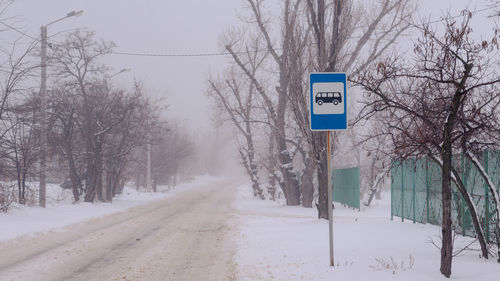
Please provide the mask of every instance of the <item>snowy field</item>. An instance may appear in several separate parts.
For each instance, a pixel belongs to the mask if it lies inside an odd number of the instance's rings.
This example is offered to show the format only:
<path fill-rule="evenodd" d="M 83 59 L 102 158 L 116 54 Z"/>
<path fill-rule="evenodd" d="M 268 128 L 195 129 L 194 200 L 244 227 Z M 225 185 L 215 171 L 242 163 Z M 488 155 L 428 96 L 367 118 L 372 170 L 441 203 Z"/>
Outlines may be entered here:
<path fill-rule="evenodd" d="M 0 213 L 0 242 L 27 234 L 34 235 L 39 232 L 56 231 L 65 226 L 90 219 L 110 214 L 124 211 L 132 207 L 154 200 L 165 198 L 215 180 L 215 177 L 205 176 L 201 176 L 192 181 L 176 186 L 175 189 L 170 190 L 165 186 L 159 186 L 159 192 L 138 192 L 132 187 L 126 186 L 122 194 L 118 195 L 113 199 L 113 203 L 87 203 L 83 202 L 76 204 L 72 204 L 73 199 L 71 190 L 64 190 L 58 185 L 47 184 L 47 208 L 29 207 L 13 203 L 8 213 Z"/>
<path fill-rule="evenodd" d="M 236 257 L 238 280 L 357 280 L 448 280 L 439 273 L 440 252 L 430 241 L 440 244 L 440 228 L 432 225 L 412 224 L 395 217 L 394 221 L 390 221 L 390 194 L 386 193 L 383 200 L 374 201 L 373 206 L 360 212 L 337 205 L 334 211 L 334 235 L 335 267 L 329 267 L 328 238 L 328 221 L 318 220 L 316 209 L 307 209 L 299 207 L 284 207 L 270 201 L 253 200 L 249 186 L 240 186 L 238 198 L 233 205 L 239 210 L 241 223 L 238 240 L 238 247 Z M 471 250 L 464 251 L 454 259 L 451 280 L 500 280 L 500 265 L 494 259 L 486 260 L 479 257 L 479 245 L 473 245 Z M 460 250 L 461 246 L 469 243 L 471 239 L 458 236 L 455 242 L 454 250 Z"/>

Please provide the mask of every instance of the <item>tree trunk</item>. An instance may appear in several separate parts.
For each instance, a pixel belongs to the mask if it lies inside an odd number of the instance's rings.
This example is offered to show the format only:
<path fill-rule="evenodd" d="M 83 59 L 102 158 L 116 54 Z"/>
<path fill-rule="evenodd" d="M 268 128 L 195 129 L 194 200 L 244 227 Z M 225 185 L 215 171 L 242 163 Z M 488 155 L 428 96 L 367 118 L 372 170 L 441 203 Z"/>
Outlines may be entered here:
<path fill-rule="evenodd" d="M 118 169 L 114 178 L 114 180 L 112 188 L 112 197 L 121 192 L 120 185 L 122 181 L 122 174 L 123 168 L 118 168 Z M 155 187 L 156 183 L 156 180 L 154 184 L 154 188 L 157 188 Z"/>
<path fill-rule="evenodd" d="M 158 192 L 158 186 L 157 188 L 158 180 L 158 176 L 155 174 L 153 174 L 153 179 L 152 184 L 153 192 Z"/>
<path fill-rule="evenodd" d="M 312 208 L 312 204 L 314 193 L 313 176 L 315 168 L 315 162 L 310 159 L 307 160 L 305 164 L 305 168 L 303 174 L 301 178 L 302 188 L 302 206 L 308 208 Z"/>
<path fill-rule="evenodd" d="M 259 181 L 257 164 L 255 162 L 255 151 L 253 139 L 250 122 L 245 122 L 246 133 L 247 131 L 246 139 L 247 147 L 244 151 L 240 150 L 241 155 L 248 173 L 252 182 L 253 193 L 254 197 L 258 197 L 260 199 L 265 199 L 264 194 Z"/>
<path fill-rule="evenodd" d="M 94 155 L 95 141 L 94 135 L 95 131 L 92 121 L 91 110 L 83 81 L 79 79 L 79 84 L 81 92 L 83 96 L 83 102 L 84 118 L 83 125 L 85 137 L 85 141 L 87 157 L 86 162 L 86 171 L 85 194 L 85 202 L 94 202 L 95 196 L 95 159 Z"/>
<path fill-rule="evenodd" d="M 104 174 L 104 180 L 103 189 L 104 201 L 107 202 L 111 202 L 112 194 L 112 187 L 114 179 L 114 172 L 110 171 L 106 171 Z"/>
<path fill-rule="evenodd" d="M 441 264 L 440 271 L 445 277 L 449 278 L 451 274 L 452 259 L 453 251 L 452 225 L 451 214 L 451 202 L 452 198 L 451 189 L 451 167 L 452 163 L 451 146 L 451 142 L 448 138 L 443 144 L 442 157 L 443 164 L 442 173 L 442 235 L 441 258 Z"/>
<path fill-rule="evenodd" d="M 451 166 L 451 171 L 454 177 L 454 181 L 466 204 L 471 215 L 471 217 L 475 230 L 477 237 L 481 247 L 482 256 L 488 260 L 488 251 L 483 229 L 481 225 L 479 217 L 476 211 L 477 209 L 462 180 L 459 174 L 453 166 Z M 432 159 L 443 169 L 442 163 L 431 154 L 428 156 Z"/>
<path fill-rule="evenodd" d="M 463 76 L 456 89 L 450 104 L 449 113 L 444 123 L 443 134 L 443 141 L 441 151 L 441 155 L 443 164 L 442 173 L 442 207 L 443 211 L 442 230 L 441 266 L 440 270 L 445 277 L 449 278 L 451 274 L 452 257 L 453 245 L 451 223 L 451 183 L 452 161 L 452 135 L 457 113 L 462 103 L 462 98 L 465 93 L 463 91 L 466 82 L 472 68 L 472 64 L 466 64 Z"/>
<path fill-rule="evenodd" d="M 327 137 L 326 132 L 313 132 L 314 143 L 315 153 L 317 161 L 318 192 L 318 218 L 325 219 L 329 219 L 328 208 L 328 179 L 329 173 L 327 170 L 327 157 L 326 153 Z"/>
<path fill-rule="evenodd" d="M 447 119 L 445 122 L 443 132 L 443 142 L 441 150 L 442 166 L 442 235 L 441 258 L 441 262 L 440 271 L 445 277 L 450 278 L 451 272 L 453 249 L 452 227 L 451 210 L 452 199 L 451 184 L 452 156 L 452 142 L 451 137 L 453 125 L 453 119 L 450 113 Z M 453 112 L 452 108 L 451 112 Z"/>
<path fill-rule="evenodd" d="M 138 191 L 140 190 L 141 182 L 141 174 L 140 172 L 136 172 L 135 179 L 136 190 Z"/>
<path fill-rule="evenodd" d="M 72 190 L 74 198 L 74 202 L 78 202 L 80 199 L 80 195 L 81 183 L 76 167 L 73 156 L 71 144 L 70 141 L 72 140 L 67 140 L 66 147 L 66 155 L 68 162 L 69 170 L 69 174 L 71 182 Z"/>
<path fill-rule="evenodd" d="M 177 166 L 178 165 L 174 164 L 175 166 L 174 165 L 173 177 L 172 182 L 172 186 L 175 190 L 175 188 L 177 184 Z"/>
<path fill-rule="evenodd" d="M 454 167 L 451 167 L 452 172 L 456 180 L 455 181 L 457 188 L 461 194 L 464 199 L 466 204 L 468 207 L 479 243 L 480 243 L 482 255 L 484 258 L 488 259 L 488 252 L 486 240 L 484 235 L 484 231 L 482 227 L 480 222 L 479 217 L 476 211 L 476 207 L 472 200 L 472 199 L 462 181 L 459 174 Z"/>
<path fill-rule="evenodd" d="M 274 137 L 272 133 L 272 131 L 269 136 L 268 155 L 268 164 L 267 162 L 268 168 L 267 167 L 268 173 L 268 193 L 273 201 L 275 200 L 276 192 L 276 179 L 275 172 L 276 164 L 276 160 L 274 152 L 275 151 L 274 142 Z"/>
<path fill-rule="evenodd" d="M 318 0 L 317 15 L 317 29 L 315 29 L 315 34 L 318 54 L 317 52 L 318 71 L 330 72 L 339 71 L 337 65 L 337 59 L 340 49 L 336 48 L 339 41 L 339 32 L 342 9 L 343 10 L 342 1 L 338 0 L 331 4 L 335 5 L 331 34 L 332 34 L 332 45 L 330 48 L 331 52 L 327 55 L 327 42 L 326 38 L 327 24 L 325 18 L 326 4 L 324 0 Z M 327 157 L 326 153 L 327 137 L 327 132 L 313 132 L 313 148 L 315 151 L 317 161 L 318 191 L 318 218 L 329 219 L 328 206 L 328 176 L 331 176 L 330 171 L 327 171 Z"/>
<path fill-rule="evenodd" d="M 94 202 L 96 194 L 96 167 L 95 163 L 96 161 L 95 157 L 90 155 L 90 154 L 94 154 L 92 148 L 91 150 L 91 145 L 87 145 L 87 150 L 86 171 L 85 193 L 85 202 Z"/>
<path fill-rule="evenodd" d="M 278 158 L 283 179 L 283 190 L 285 197 L 287 206 L 295 206 L 300 205 L 300 193 L 299 184 L 296 175 L 293 171 L 293 166 L 292 159 L 290 155 L 286 145 L 286 141 L 285 137 L 281 133 L 281 132 L 278 128 L 278 132 L 276 132 L 276 141 L 278 153 Z M 284 124 L 283 129 L 284 131 Z"/>
<path fill-rule="evenodd" d="M 376 198 L 376 194 L 379 193 L 380 193 L 381 188 L 378 188 L 379 185 L 382 180 L 383 182 L 385 171 L 384 171 L 374 177 L 373 176 L 372 174 L 370 177 L 370 187 L 368 191 L 368 197 L 367 201 L 364 205 L 368 207 L 371 203 L 374 197 Z M 374 170 L 373 173 L 375 173 Z"/>
<path fill-rule="evenodd" d="M 23 171 L 21 183 L 22 190 L 22 194 L 23 204 L 25 204 L 26 200 L 26 181 L 27 171 L 25 167 L 23 170 Z"/>
<path fill-rule="evenodd" d="M 21 176 L 21 170 L 18 157 L 17 156 L 17 150 L 18 149 L 14 148 L 15 154 L 16 167 L 16 171 L 18 190 L 18 202 L 19 204 L 23 204 L 25 203 L 24 198 L 23 191 L 22 193 Z"/>
<path fill-rule="evenodd" d="M 102 147 L 102 143 L 101 138 L 99 135 L 96 139 L 95 152 L 94 156 L 95 158 L 95 169 L 94 173 L 95 177 L 95 186 L 97 197 L 99 201 L 104 201 L 104 197 L 102 180 L 103 172 L 103 164 Z"/>
<path fill-rule="evenodd" d="M 289 36 L 288 26 L 285 32 L 285 37 L 283 40 L 283 54 L 278 62 L 279 68 L 279 86 L 276 90 L 278 93 L 278 103 L 277 103 L 275 124 L 276 130 L 275 134 L 276 140 L 276 144 L 278 151 L 278 158 L 283 178 L 285 189 L 286 204 L 290 206 L 295 206 L 300 205 L 301 194 L 300 193 L 300 188 L 297 177 L 293 170 L 293 160 L 287 148 L 285 122 L 285 115 L 287 108 L 289 86 L 290 84 L 289 78 L 290 72 L 287 53 L 289 49 L 290 39 L 286 38 Z"/>
<path fill-rule="evenodd" d="M 463 152 L 467 157 L 473 164 L 481 174 L 483 179 L 486 183 L 488 187 L 492 197 L 495 204 L 495 212 L 497 219 L 496 224 L 495 222 L 497 234 L 496 241 L 497 245 L 498 257 L 497 261 L 500 263 L 500 199 L 498 194 L 494 183 L 485 170 L 483 166 L 475 156 L 464 147 Z M 487 160 L 488 155 L 487 150 L 485 156 Z M 485 258 L 488 258 L 487 254 Z M 486 254 L 488 253 L 486 250 Z M 490 222 L 485 222 L 488 223 Z"/>
<path fill-rule="evenodd" d="M 85 202 L 94 202 L 95 196 L 96 195 L 95 190 L 95 184 L 94 180 L 95 176 L 94 173 L 94 169 L 95 169 L 92 163 L 88 163 L 87 165 L 85 189 Z"/>
<path fill-rule="evenodd" d="M 246 170 L 249 176 L 252 183 L 252 187 L 253 195 L 254 197 L 258 197 L 260 199 L 264 199 L 264 195 L 262 190 L 260 186 L 259 180 L 257 172 L 257 166 L 253 161 L 253 152 L 251 152 L 250 148 L 245 149 L 241 148 L 239 152 L 240 152 L 240 156 L 242 160 L 242 163 Z"/>

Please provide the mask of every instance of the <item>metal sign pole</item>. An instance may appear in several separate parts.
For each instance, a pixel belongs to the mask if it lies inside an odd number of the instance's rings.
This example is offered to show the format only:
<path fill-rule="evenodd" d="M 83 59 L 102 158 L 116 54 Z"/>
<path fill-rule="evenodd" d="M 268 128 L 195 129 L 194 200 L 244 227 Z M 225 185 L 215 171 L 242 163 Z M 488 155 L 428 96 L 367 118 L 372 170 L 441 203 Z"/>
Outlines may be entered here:
<path fill-rule="evenodd" d="M 328 179 L 327 183 L 328 183 L 328 207 L 329 229 L 329 239 L 330 261 L 330 266 L 334 267 L 334 262 L 333 239 L 333 226 L 332 193 L 332 188 L 333 190 L 332 184 L 331 177 L 332 179 L 331 168 L 331 148 L 330 135 L 330 131 L 328 131 L 327 134 L 327 168 L 328 174 L 327 172 Z"/>
<path fill-rule="evenodd" d="M 348 125 L 347 104 L 348 99 L 347 90 L 347 77 L 346 73 L 322 72 L 317 73 L 310 73 L 309 80 L 310 127 L 311 131 L 327 131 L 327 189 L 327 205 L 329 225 L 329 240 L 330 266 L 334 267 L 333 234 L 333 216 L 332 203 L 333 199 L 332 195 L 333 191 L 331 161 L 331 134 L 332 130 L 347 130 Z"/>

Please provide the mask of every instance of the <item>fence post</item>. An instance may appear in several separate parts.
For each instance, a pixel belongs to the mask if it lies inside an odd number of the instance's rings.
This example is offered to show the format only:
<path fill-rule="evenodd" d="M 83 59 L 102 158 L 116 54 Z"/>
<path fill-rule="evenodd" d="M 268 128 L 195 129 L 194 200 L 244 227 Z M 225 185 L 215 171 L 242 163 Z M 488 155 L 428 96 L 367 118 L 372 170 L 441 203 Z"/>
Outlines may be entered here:
<path fill-rule="evenodd" d="M 393 194 L 394 184 L 394 164 L 391 160 L 391 222 L 393 219 L 394 198 Z"/>
<path fill-rule="evenodd" d="M 415 181 L 415 176 L 416 172 L 417 162 L 416 157 L 413 162 L 413 167 L 414 167 L 412 175 L 412 181 L 413 203 L 413 223 L 417 222 L 416 221 L 416 198 Z"/>
<path fill-rule="evenodd" d="M 464 235 L 466 234 L 465 223 L 465 207 L 464 209 L 465 199 L 464 200 L 463 196 L 460 196 L 461 199 L 460 210 L 456 210 L 460 212 L 461 212 L 462 220 L 462 234 Z M 461 177 L 467 192 L 467 180 L 465 177 L 465 162 L 464 155 L 462 152 L 461 157 Z"/>
<path fill-rule="evenodd" d="M 483 179 L 484 184 L 485 200 L 484 208 L 485 208 L 485 227 L 486 240 L 488 243 L 490 242 L 489 215 L 490 210 L 489 205 L 489 191 L 488 184 L 485 179 L 484 181 Z M 488 150 L 485 150 L 484 155 L 484 169 L 486 174 L 489 175 L 488 162 L 489 155 Z"/>
<path fill-rule="evenodd" d="M 404 160 L 401 164 L 401 217 L 403 223 L 404 221 Z"/>
<path fill-rule="evenodd" d="M 425 178 L 426 186 L 426 223 L 430 222 L 429 221 L 429 181 L 428 172 L 429 168 L 428 157 L 425 157 L 425 167 L 426 167 L 425 171 L 425 175 L 426 179 Z"/>

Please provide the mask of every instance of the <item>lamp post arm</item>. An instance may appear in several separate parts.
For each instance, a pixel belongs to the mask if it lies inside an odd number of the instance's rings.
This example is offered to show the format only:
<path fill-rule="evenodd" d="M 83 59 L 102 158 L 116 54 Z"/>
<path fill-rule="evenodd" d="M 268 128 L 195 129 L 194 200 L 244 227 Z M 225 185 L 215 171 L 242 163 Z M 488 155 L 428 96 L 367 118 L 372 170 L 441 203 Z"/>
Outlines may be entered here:
<path fill-rule="evenodd" d="M 54 21 L 51 22 L 45 25 L 45 27 L 47 27 L 53 24 L 63 20 L 69 17 L 70 16 L 66 16 L 64 17 L 63 17 Z"/>
<path fill-rule="evenodd" d="M 77 17 L 83 14 L 83 10 L 79 10 L 81 11 L 74 11 L 70 12 L 65 16 L 59 19 L 53 21 L 45 25 L 47 28 L 48 26 L 63 20 L 70 17 Z"/>

